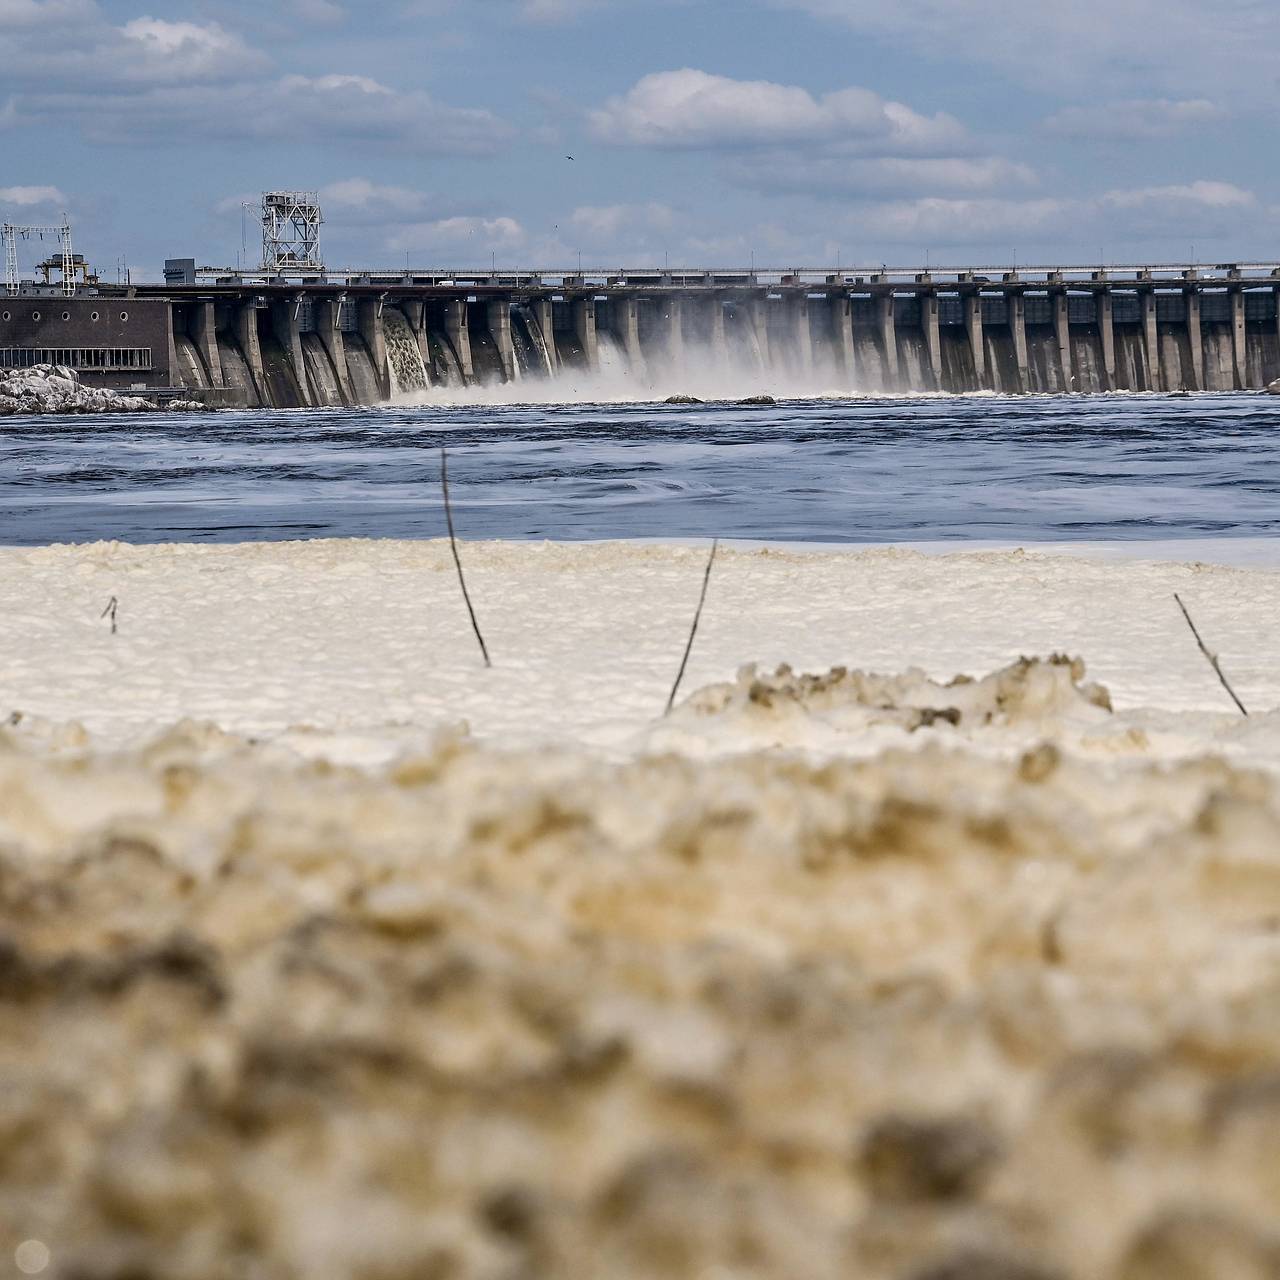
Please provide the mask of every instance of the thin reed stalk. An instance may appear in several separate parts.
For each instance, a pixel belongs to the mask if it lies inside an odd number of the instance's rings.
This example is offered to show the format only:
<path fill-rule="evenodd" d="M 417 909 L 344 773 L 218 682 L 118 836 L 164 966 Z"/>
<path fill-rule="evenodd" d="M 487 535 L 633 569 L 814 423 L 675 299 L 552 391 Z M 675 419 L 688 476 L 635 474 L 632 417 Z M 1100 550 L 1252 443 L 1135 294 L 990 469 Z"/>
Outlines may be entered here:
<path fill-rule="evenodd" d="M 458 548 L 451 508 L 448 479 L 447 458 L 447 450 L 441 447 L 441 481 L 444 506 L 451 548 L 462 593 L 472 627 L 480 648 L 486 668 L 491 668 L 493 664 L 478 623 L 476 615 L 468 590 Z"/>
<path fill-rule="evenodd" d="M 664 716 L 669 715 L 672 710 L 687 667 L 707 597 L 712 570 L 718 552 L 718 538 L 713 543 L 705 572 L 699 601 L 681 663 L 664 712 Z"/>
<path fill-rule="evenodd" d="M 1200 650 L 1213 669 L 1219 681 L 1243 716 L 1248 717 L 1249 713 L 1227 679 L 1221 668 L 1218 657 L 1207 648 L 1187 608 L 1176 592 L 1174 597 L 1193 635 Z"/>

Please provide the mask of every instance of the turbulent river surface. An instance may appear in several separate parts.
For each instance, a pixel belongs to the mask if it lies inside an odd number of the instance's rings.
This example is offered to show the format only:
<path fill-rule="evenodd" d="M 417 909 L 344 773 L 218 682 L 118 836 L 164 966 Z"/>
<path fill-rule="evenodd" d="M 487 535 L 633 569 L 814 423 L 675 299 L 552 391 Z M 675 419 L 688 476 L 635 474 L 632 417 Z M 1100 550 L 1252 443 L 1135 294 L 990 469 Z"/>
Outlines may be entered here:
<path fill-rule="evenodd" d="M 1280 531 L 1280 398 L 1243 394 L 1190 396 L 998 397 L 784 401 L 775 406 L 567 404 L 243 412 L 135 417 L 7 419 L 0 426 L 0 542 L 12 544 L 118 539 L 134 542 L 270 540 L 329 536 L 434 537 L 445 532 L 439 482 L 441 445 L 448 446 L 452 497 L 460 533 L 469 538 L 583 539 L 720 537 L 828 542 L 1135 540 L 1270 535 Z"/>

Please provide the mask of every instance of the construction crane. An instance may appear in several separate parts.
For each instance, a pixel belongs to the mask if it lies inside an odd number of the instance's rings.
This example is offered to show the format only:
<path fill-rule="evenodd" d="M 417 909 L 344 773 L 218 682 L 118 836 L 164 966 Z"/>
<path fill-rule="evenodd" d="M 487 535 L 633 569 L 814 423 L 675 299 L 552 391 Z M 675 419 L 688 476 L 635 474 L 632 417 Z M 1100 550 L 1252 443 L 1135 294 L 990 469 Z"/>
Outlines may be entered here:
<path fill-rule="evenodd" d="M 23 239 L 54 237 L 60 240 L 63 294 L 72 297 L 75 291 L 75 265 L 69 221 L 65 217 L 60 226 L 38 226 L 3 223 L 2 230 L 5 258 L 5 277 L 6 291 L 11 297 L 19 293 L 17 241 Z"/>

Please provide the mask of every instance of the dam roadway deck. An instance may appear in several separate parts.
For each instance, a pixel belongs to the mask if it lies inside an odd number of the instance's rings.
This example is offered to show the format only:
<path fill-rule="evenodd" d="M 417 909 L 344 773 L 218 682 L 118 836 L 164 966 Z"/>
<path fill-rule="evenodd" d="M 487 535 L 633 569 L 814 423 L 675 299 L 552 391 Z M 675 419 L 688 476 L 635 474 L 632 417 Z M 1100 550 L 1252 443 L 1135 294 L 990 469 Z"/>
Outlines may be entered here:
<path fill-rule="evenodd" d="M 625 371 L 638 395 L 700 388 L 714 372 L 724 383 L 787 393 L 916 391 L 1037 393 L 1262 389 L 1280 376 L 1280 264 L 1041 267 L 517 271 L 361 270 L 300 279 L 258 277 L 196 267 L 190 259 L 167 263 L 167 283 L 80 291 L 70 300 L 25 293 L 6 299 L 0 318 L 0 362 L 31 361 L 37 352 L 70 354 L 87 380 L 112 385 L 182 385 L 223 403 L 285 407 L 378 403 L 394 394 L 575 375 L 576 384 L 602 368 Z"/>

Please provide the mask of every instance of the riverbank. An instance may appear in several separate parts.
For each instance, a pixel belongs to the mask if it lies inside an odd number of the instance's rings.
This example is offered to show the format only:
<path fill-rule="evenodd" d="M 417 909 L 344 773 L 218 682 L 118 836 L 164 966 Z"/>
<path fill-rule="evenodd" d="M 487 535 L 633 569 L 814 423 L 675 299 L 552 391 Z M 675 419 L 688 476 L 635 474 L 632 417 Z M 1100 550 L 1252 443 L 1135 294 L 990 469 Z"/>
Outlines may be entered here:
<path fill-rule="evenodd" d="M 269 545 L 0 549 L 0 712 L 13 710 L 0 742 L 0 1026 L 8 1083 L 0 1118 L 12 1157 L 0 1182 L 0 1253 L 37 1241 L 58 1273 L 284 1277 L 561 1276 L 702 1280 L 710 1274 L 889 1280 L 1265 1276 L 1276 1255 L 1275 1134 L 1280 1123 L 1280 682 L 1264 641 L 1280 625 L 1280 570 L 999 552 L 934 557 L 906 551 L 722 550 L 678 708 L 661 717 L 703 579 L 706 547 L 483 543 L 461 547 L 494 669 L 482 667 L 446 543 L 332 541 Z M 1176 612 L 1180 593 L 1252 714 L 1235 712 Z"/>
<path fill-rule="evenodd" d="M 440 726 L 466 720 L 475 735 L 500 745 L 560 744 L 627 753 L 677 730 L 654 722 L 665 704 L 701 585 L 707 546 L 652 543 L 467 543 L 468 580 L 496 667 L 481 667 L 446 541 L 317 540 L 297 543 L 133 546 L 119 543 L 0 550 L 0 640 L 7 658 L 0 694 L 5 703 L 56 721 L 80 720 L 102 740 L 125 746 L 184 716 L 212 720 L 230 731 L 275 737 L 298 724 L 340 758 L 382 760 Z M 1156 560 L 1112 561 L 1027 549 L 930 556 L 901 548 L 801 550 L 767 547 L 722 549 L 684 688 L 730 679 L 746 663 L 818 673 L 839 666 L 894 674 L 916 666 L 937 679 L 986 675 L 1025 655 L 1078 654 L 1112 694 L 1124 733 L 1168 712 L 1190 727 L 1184 748 L 1233 750 L 1240 720 L 1196 649 L 1172 597 L 1181 593 L 1249 705 L 1280 706 L 1280 675 L 1262 638 L 1280 629 L 1280 571 Z M 701 734 L 703 753 L 735 749 L 735 739 L 689 727 L 682 748 Z M 118 635 L 98 616 L 112 596 L 118 599 Z"/>

